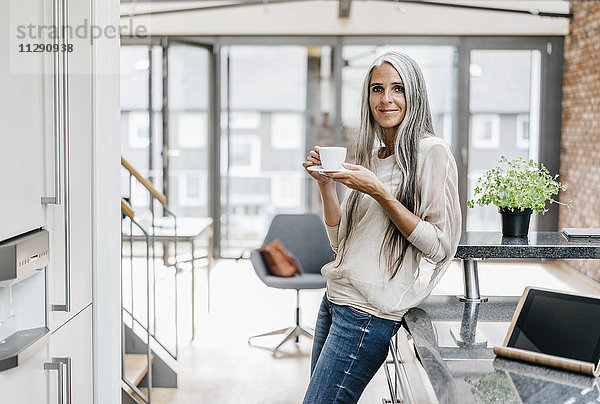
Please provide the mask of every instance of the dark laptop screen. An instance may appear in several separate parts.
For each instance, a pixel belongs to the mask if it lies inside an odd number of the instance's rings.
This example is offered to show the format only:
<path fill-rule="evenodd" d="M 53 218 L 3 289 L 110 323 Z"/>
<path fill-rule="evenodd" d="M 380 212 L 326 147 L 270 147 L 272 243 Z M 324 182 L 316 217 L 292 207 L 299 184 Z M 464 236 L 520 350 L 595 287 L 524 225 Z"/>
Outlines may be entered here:
<path fill-rule="evenodd" d="M 600 359 L 600 299 L 569 295 L 553 292 L 532 289 L 529 292 L 508 343 L 509 347 L 518 348 L 597 364 Z"/>

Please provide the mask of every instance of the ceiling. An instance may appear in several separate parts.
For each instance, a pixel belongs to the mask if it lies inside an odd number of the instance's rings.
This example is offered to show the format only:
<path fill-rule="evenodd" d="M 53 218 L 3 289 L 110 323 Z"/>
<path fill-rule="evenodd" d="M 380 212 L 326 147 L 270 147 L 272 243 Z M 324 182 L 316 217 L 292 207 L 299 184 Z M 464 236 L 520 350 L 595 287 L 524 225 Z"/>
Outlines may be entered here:
<path fill-rule="evenodd" d="M 349 16 L 342 19 L 339 0 L 227 0 L 223 1 L 169 0 L 142 2 L 131 0 L 121 0 L 121 21 L 127 25 L 137 26 L 144 25 L 149 33 L 153 35 L 384 35 L 568 35 L 569 14 L 569 2 L 560 0 L 543 1 L 507 0 L 340 0 L 350 6 Z M 563 16 L 546 16 L 545 12 Z"/>

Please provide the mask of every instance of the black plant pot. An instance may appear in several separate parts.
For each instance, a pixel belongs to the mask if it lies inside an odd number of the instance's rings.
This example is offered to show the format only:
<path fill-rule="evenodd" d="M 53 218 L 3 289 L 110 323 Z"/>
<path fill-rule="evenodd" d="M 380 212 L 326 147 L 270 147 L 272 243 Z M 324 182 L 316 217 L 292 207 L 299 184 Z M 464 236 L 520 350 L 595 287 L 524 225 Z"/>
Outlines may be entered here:
<path fill-rule="evenodd" d="M 505 237 L 525 237 L 527 236 L 532 209 L 528 208 L 521 210 L 515 209 L 512 211 L 507 208 L 498 208 L 500 215 L 501 213 L 502 225 L 502 235 Z"/>

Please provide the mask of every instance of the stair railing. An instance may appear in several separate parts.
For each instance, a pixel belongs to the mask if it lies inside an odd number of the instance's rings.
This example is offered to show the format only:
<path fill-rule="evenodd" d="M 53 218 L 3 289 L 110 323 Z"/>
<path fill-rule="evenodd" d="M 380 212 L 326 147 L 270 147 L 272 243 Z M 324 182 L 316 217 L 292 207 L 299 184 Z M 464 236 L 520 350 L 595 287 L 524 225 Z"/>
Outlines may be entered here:
<path fill-rule="evenodd" d="M 149 205 L 151 217 L 151 221 L 148 225 L 148 229 L 147 233 L 150 240 L 150 247 L 152 267 L 153 295 L 152 303 L 153 309 L 152 337 L 173 359 L 177 360 L 179 349 L 178 304 L 177 297 L 177 275 L 179 267 L 178 254 L 178 247 L 177 216 L 167 207 L 167 200 L 166 196 L 157 190 L 150 181 L 143 177 L 137 169 L 123 157 L 121 157 L 121 164 L 128 174 L 128 188 L 129 198 L 124 198 L 132 202 L 132 188 L 135 183 L 142 185 L 148 192 L 150 201 Z M 165 266 L 172 266 L 175 268 L 174 294 L 174 300 L 175 314 L 174 318 L 175 324 L 175 353 L 159 340 L 156 334 L 156 298 L 157 294 L 156 287 L 156 249 L 155 236 L 165 234 L 167 231 L 173 240 L 174 250 L 174 260 L 172 265 L 169 262 L 168 255 L 168 251 L 163 251 L 163 262 Z M 157 222 L 155 212 L 155 203 L 162 211 L 164 217 L 171 217 L 173 220 L 173 231 L 166 229 Z M 143 239 L 143 236 L 132 236 L 130 240 L 137 241 Z M 125 311 L 134 319 L 133 305 L 131 314 L 124 308 Z M 150 329 L 150 322 L 147 327 Z"/>
<path fill-rule="evenodd" d="M 122 380 L 146 403 L 151 403 L 152 377 L 152 364 L 150 321 L 150 236 L 136 220 L 134 211 L 130 204 L 122 198 L 121 203 L 122 219 L 129 222 L 129 235 L 123 233 L 123 226 L 121 226 L 121 262 L 123 262 L 124 255 L 123 246 L 123 242 L 126 237 L 129 237 L 130 262 L 131 283 L 132 287 L 131 294 L 131 306 L 132 330 L 134 320 L 144 328 L 134 317 L 132 313 L 134 312 L 133 283 L 133 225 L 142 233 L 146 243 L 146 300 L 147 308 L 146 313 L 147 329 L 145 329 L 147 337 L 146 343 L 147 347 L 146 351 L 148 371 L 147 371 L 148 392 L 146 396 L 138 387 L 128 380 L 125 374 L 124 361 L 126 351 L 125 346 L 123 315 L 124 307 L 122 307 L 121 316 L 122 338 Z M 123 290 L 121 290 L 121 297 L 123 302 Z"/>

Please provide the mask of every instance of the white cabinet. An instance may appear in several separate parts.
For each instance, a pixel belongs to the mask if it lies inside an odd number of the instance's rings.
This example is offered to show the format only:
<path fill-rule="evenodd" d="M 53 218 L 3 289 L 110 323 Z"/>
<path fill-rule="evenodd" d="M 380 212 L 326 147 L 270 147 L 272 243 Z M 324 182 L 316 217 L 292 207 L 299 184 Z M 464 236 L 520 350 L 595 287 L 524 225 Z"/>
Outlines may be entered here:
<path fill-rule="evenodd" d="M 68 249 L 65 244 L 65 212 L 63 206 L 48 205 L 48 224 L 51 229 L 51 270 L 49 279 L 50 301 L 51 305 L 65 305 L 66 294 L 70 294 L 71 307 L 69 312 L 59 311 L 51 311 L 50 326 L 51 331 L 59 327 L 92 301 L 92 165 L 93 161 L 92 138 L 92 58 L 89 38 L 80 38 L 76 36 L 69 40 L 73 45 L 73 52 L 69 53 L 69 82 L 68 101 L 70 146 L 69 159 L 69 194 L 70 232 Z M 70 0 L 69 5 L 69 25 L 74 28 L 84 26 L 91 21 L 91 1 Z M 67 272 L 65 258 L 67 249 L 70 255 L 70 266 Z"/>
<path fill-rule="evenodd" d="M 65 156 L 55 154 L 55 137 L 63 141 L 61 130 L 55 130 L 54 120 L 58 110 L 54 94 L 54 54 L 44 52 L 18 52 L 18 46 L 42 42 L 33 29 L 33 37 L 18 38 L 18 26 L 47 26 L 53 22 L 52 1 L 46 0 L 0 1 L 0 25 L 10 28 L 10 35 L 0 38 L 0 54 L 5 55 L 0 62 L 0 164 L 0 241 L 37 228 L 46 227 L 50 233 L 49 297 L 51 305 L 64 305 L 66 293 L 70 292 L 71 312 L 52 312 L 49 320 L 51 329 L 57 328 L 88 304 L 92 299 L 92 121 L 92 49 L 89 38 L 79 38 L 76 34 L 71 40 L 74 49 L 69 55 L 68 123 L 70 143 L 68 179 L 69 186 L 70 238 L 70 279 L 66 279 L 67 275 L 65 259 L 66 254 L 64 192 L 61 205 L 42 205 L 42 197 L 55 195 L 55 185 L 61 178 Z M 73 29 L 91 24 L 91 1 L 71 0 L 69 4 L 69 24 Z"/>
<path fill-rule="evenodd" d="M 17 367 L 0 372 L 0 403 L 47 403 L 47 389 L 45 388 L 47 383 L 48 371 L 44 370 L 44 363 L 47 362 L 48 354 L 48 345 L 44 347 Z"/>
<path fill-rule="evenodd" d="M 0 403 L 47 404 L 62 404 L 67 402 L 66 398 L 69 391 L 71 395 L 71 402 L 78 404 L 91 404 L 93 400 L 92 317 L 92 305 L 90 305 L 51 335 L 50 342 L 32 356 L 24 361 L 18 366 L 0 373 Z M 46 369 L 44 364 L 59 363 L 59 359 L 63 361 L 62 372 L 60 376 L 57 369 Z M 59 383 L 62 384 L 62 392 L 59 391 Z"/>
<path fill-rule="evenodd" d="M 58 371 L 44 368 L 44 363 L 52 363 L 52 358 L 70 358 L 72 403 L 93 403 L 92 322 L 92 169 L 93 159 L 92 47 L 89 36 L 89 28 L 92 23 L 91 0 L 0 0 L 0 23 L 6 30 L 6 35 L 0 35 L 0 123 L 0 241 L 40 227 L 46 228 L 50 235 L 50 262 L 47 269 L 48 326 L 52 333 L 49 344 L 15 368 L 0 373 L 0 403 L 52 404 L 59 402 Z M 54 5 L 69 3 L 68 24 L 73 30 L 83 25 L 88 29 L 87 38 L 72 37 L 73 48 L 67 65 L 60 52 L 57 59 L 52 52 L 19 52 L 19 45 L 49 43 L 48 39 L 37 37 L 36 28 L 48 27 L 54 23 Z M 53 92 L 59 77 L 55 73 L 55 62 L 60 59 L 61 67 L 68 65 L 68 94 L 64 102 Z M 59 193 L 64 201 L 59 205 L 44 205 L 41 198 L 55 196 L 55 184 L 69 184 L 69 211 L 65 213 L 65 193 Z M 62 153 L 65 132 L 56 127 L 57 117 L 68 123 L 70 144 L 69 153 Z M 70 292 L 71 307 L 69 312 L 52 311 L 52 305 L 64 305 L 67 292 Z M 65 270 L 67 245 L 70 258 L 70 271 Z M 65 236 L 65 224 L 70 219 L 68 243 Z M 68 112 L 68 118 L 58 113 L 63 104 Z M 63 172 L 66 160 L 69 167 L 66 178 Z M 66 390 L 67 376 L 63 374 L 62 382 Z M 27 33 L 23 38 L 18 38 L 19 32 Z"/>
<path fill-rule="evenodd" d="M 93 374 L 92 351 L 92 306 L 90 305 L 51 335 L 49 349 L 49 359 L 61 358 L 66 362 L 65 369 L 70 371 L 65 371 L 62 381 L 63 385 L 63 394 L 67 394 L 70 389 L 72 403 L 85 404 L 93 402 Z M 52 374 L 48 383 L 49 404 L 62 403 L 59 396 L 58 381 L 56 374 Z"/>
<path fill-rule="evenodd" d="M 30 230 L 44 226 L 44 209 L 40 202 L 43 195 L 44 169 L 44 141 L 45 93 L 44 89 L 46 77 L 42 74 L 44 63 L 44 53 L 19 53 L 16 48 L 17 42 L 13 28 L 20 23 L 43 24 L 43 3 L 38 0 L 0 1 L 0 25 L 6 29 L 0 40 L 0 121 L 2 125 L 0 130 L 0 211 L 2 215 L 0 221 L 0 240 L 15 236 Z M 31 69 L 29 74 L 23 64 L 28 64 Z"/>

